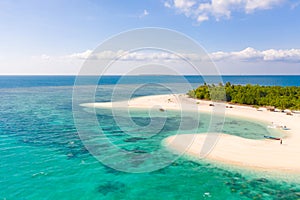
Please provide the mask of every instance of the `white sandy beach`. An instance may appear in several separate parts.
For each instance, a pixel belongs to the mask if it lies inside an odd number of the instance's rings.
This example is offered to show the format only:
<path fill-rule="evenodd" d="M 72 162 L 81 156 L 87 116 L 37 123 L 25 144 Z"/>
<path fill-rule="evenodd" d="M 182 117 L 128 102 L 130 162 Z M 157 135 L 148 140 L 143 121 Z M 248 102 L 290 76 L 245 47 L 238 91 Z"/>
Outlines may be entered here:
<path fill-rule="evenodd" d="M 261 170 L 271 171 L 300 172 L 300 115 L 296 114 L 289 116 L 284 113 L 278 112 L 262 111 L 258 111 L 254 108 L 246 106 L 231 105 L 233 108 L 226 108 L 225 112 L 226 116 L 231 116 L 242 117 L 246 119 L 261 121 L 265 122 L 271 125 L 272 122 L 285 125 L 291 130 L 283 130 L 284 136 L 282 145 L 279 140 L 253 140 L 225 134 L 220 134 L 218 141 L 210 153 L 204 158 L 224 163 L 236 165 Z M 110 108 L 113 106 L 115 108 L 121 107 L 150 109 L 154 107 L 158 109 L 169 110 L 177 110 L 182 108 L 187 109 L 191 107 L 194 111 L 196 107 L 200 112 L 212 112 L 213 106 L 208 105 L 212 102 L 206 101 L 202 101 L 189 98 L 184 95 L 158 95 L 152 96 L 141 97 L 122 102 L 90 103 L 81 105 L 87 107 Z M 163 144 L 175 153 L 186 154 L 200 159 L 200 152 L 207 134 L 187 134 L 185 135 L 178 135 L 169 137 L 164 140 Z M 194 142 L 187 148 L 184 141 L 192 141 Z"/>

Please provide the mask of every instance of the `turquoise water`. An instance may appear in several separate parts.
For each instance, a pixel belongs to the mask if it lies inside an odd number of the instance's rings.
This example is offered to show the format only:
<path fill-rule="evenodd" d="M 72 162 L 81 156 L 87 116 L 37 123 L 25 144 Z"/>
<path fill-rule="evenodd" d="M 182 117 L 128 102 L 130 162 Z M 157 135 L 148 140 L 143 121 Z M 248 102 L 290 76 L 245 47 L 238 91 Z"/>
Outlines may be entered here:
<path fill-rule="evenodd" d="M 48 86 L 46 87 L 24 87 L 4 88 L 0 89 L 1 100 L 0 111 L 0 199 L 137 199 L 299 199 L 300 188 L 298 182 L 293 181 L 277 180 L 261 174 L 253 174 L 220 166 L 204 161 L 197 162 L 184 158 L 179 158 L 166 167 L 152 172 L 144 173 L 125 173 L 106 166 L 91 156 L 82 143 L 77 133 L 72 114 L 72 86 Z M 151 152 L 163 148 L 160 144 L 162 139 L 177 132 L 180 119 L 176 113 L 170 113 L 163 130 L 153 137 L 141 140 L 126 135 L 114 121 L 110 110 L 104 110 L 98 109 L 97 118 L 106 136 L 114 143 L 119 145 L 127 151 L 144 152 Z M 254 139 L 260 139 L 266 134 L 278 134 L 267 130 L 265 124 L 252 122 L 241 119 L 227 118 L 224 127 L 223 132 Z M 98 88 L 96 101 L 109 101 L 113 86 L 105 85 Z M 149 123 L 149 117 L 145 111 L 136 110 L 131 112 L 136 123 L 143 124 Z M 153 87 L 147 90 L 140 91 L 134 96 L 140 96 L 154 94 L 164 94 L 169 92 L 161 88 Z M 205 132 L 207 128 L 208 115 L 202 113 L 198 131 Z M 190 133 L 196 130 L 180 130 L 180 133 Z M 164 151 L 165 156 L 174 157 L 169 151 Z M 91 131 L 100 127 L 85 127 Z M 83 92 L 89 86 L 83 86 Z M 192 121 L 192 117 L 184 120 Z M 126 127 L 132 131 L 131 127 Z M 124 90 L 125 95 L 126 89 L 129 85 Z"/>

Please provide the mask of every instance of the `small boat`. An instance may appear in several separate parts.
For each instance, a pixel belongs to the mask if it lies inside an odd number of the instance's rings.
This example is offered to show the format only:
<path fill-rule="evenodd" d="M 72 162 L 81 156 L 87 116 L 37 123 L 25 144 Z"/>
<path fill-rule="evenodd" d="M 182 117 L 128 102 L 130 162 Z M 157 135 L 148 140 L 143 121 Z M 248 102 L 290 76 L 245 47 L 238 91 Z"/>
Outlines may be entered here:
<path fill-rule="evenodd" d="M 281 140 L 281 138 L 274 137 L 270 136 L 266 136 L 265 134 L 264 138 L 268 139 L 277 140 Z"/>
<path fill-rule="evenodd" d="M 268 126 L 267 127 L 267 128 L 276 129 L 282 128 L 282 126 L 278 125 L 270 125 Z"/>
<path fill-rule="evenodd" d="M 279 124 L 272 122 L 272 125 L 268 125 L 267 128 L 278 129 L 289 130 L 285 125 L 281 124 Z"/>

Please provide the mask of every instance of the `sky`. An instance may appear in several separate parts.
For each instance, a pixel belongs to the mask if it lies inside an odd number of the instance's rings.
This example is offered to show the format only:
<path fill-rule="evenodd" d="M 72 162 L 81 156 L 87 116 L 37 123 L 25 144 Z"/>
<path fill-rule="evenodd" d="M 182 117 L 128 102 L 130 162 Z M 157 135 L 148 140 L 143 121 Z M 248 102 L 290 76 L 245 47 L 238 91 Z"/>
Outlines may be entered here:
<path fill-rule="evenodd" d="M 157 27 L 177 31 L 196 41 L 207 53 L 217 67 L 220 73 L 225 75 L 268 74 L 300 74 L 300 0 L 179 0 L 81 0 L 51 0 L 47 1 L 31 0 L 0 0 L 0 75 L 77 75 L 85 61 L 97 47 L 109 38 L 125 31 L 147 27 Z M 149 57 L 149 52 L 142 52 L 130 56 L 132 60 L 136 56 L 143 57 L 146 64 L 153 55 Z M 156 56 L 160 61 L 167 57 L 158 52 Z M 116 66 L 110 73 L 115 74 L 121 73 Z M 114 52 L 109 52 L 109 58 L 113 55 L 119 55 Z M 183 69 L 181 73 L 191 73 Z M 118 52 L 124 52 L 121 46 Z"/>

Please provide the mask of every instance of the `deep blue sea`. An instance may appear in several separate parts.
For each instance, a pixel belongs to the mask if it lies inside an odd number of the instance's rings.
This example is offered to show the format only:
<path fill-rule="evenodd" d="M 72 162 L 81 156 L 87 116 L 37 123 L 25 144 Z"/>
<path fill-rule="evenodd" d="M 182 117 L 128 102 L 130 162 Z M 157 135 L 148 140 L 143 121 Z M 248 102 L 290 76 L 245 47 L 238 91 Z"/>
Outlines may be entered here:
<path fill-rule="evenodd" d="M 182 157 L 177 158 L 167 166 L 157 170 L 143 173 L 128 173 L 106 166 L 91 155 L 80 139 L 74 122 L 72 106 L 72 95 L 75 76 L 0 76 L 0 200 L 39 199 L 163 199 L 286 199 L 294 200 L 300 199 L 300 185 L 298 180 L 278 178 L 271 173 L 258 173 L 210 162 L 205 160 L 195 161 Z M 142 126 L 147 126 L 151 120 L 148 111 L 134 110 L 130 116 L 119 116 L 123 123 L 122 127 L 117 123 L 111 110 L 107 109 L 98 109 L 94 111 L 82 108 L 88 114 L 93 111 L 97 118 L 98 126 L 91 126 L 87 116 L 85 130 L 93 134 L 100 128 L 112 144 L 119 146 L 121 150 L 142 154 L 161 150 L 165 159 L 174 158 L 174 154 L 162 148 L 161 141 L 166 137 L 176 134 L 195 133 L 192 129 L 178 130 L 181 118 L 175 111 L 168 114 L 163 128 L 155 136 L 146 138 L 134 137 L 125 132 L 137 133 L 140 131 L 129 125 L 133 122 Z M 176 88 L 177 92 L 185 93 L 181 77 L 171 76 L 131 76 L 123 81 L 121 87 L 123 91 L 117 95 L 119 100 L 125 99 L 131 89 L 142 83 L 152 83 L 147 87 L 139 88 L 131 97 L 159 94 L 167 94 L 171 92 L 167 87 Z M 273 135 L 280 134 L 267 128 L 266 123 L 227 117 L 222 132 L 252 139 L 262 139 L 265 134 Z M 234 84 L 248 84 L 295 86 L 300 86 L 300 76 L 223 76 L 223 82 L 230 82 Z M 100 102 L 106 102 L 111 100 L 113 91 L 121 76 L 107 76 L 101 78 L 95 93 L 95 101 Z M 93 87 L 89 77 L 85 77 L 85 81 L 77 87 L 81 92 L 80 101 L 86 103 L 85 92 Z M 202 133 L 207 131 L 210 116 L 203 113 L 196 131 Z M 185 76 L 194 88 L 204 82 L 203 78 L 195 76 Z M 116 155 L 107 148 L 107 144 L 100 142 L 97 147 L 101 149 L 100 153 L 110 156 Z M 194 122 L 193 116 L 186 116 L 183 120 Z M 141 162 L 134 162 L 132 167 L 140 166 Z M 114 159 L 119 162 L 118 158 L 110 157 L 110 161 Z M 160 120 L 161 116 L 152 116 Z M 156 164 L 149 161 L 149 166 Z M 215 78 L 209 77 L 210 81 Z"/>
<path fill-rule="evenodd" d="M 76 76 L 0 76 L 0 88 L 7 88 L 30 87 L 53 86 L 73 86 Z M 300 75 L 296 75 L 292 76 L 291 75 L 281 76 L 277 75 L 269 76 L 256 76 L 222 76 L 223 83 L 230 82 L 234 84 L 250 84 L 269 85 L 292 86 L 300 86 Z M 181 76 L 128 76 L 123 83 L 130 84 L 136 84 L 145 82 L 162 83 L 179 83 L 183 80 Z M 115 85 L 122 76 L 102 76 L 100 80 L 99 79 L 99 84 L 104 85 Z M 201 84 L 205 82 L 205 77 L 199 76 L 184 76 L 189 83 Z M 205 76 L 211 80 L 218 80 L 219 76 Z M 91 78 L 87 76 L 85 84 L 88 85 L 91 83 Z"/>

